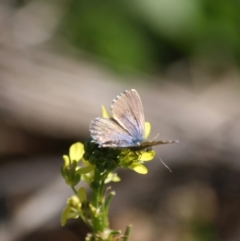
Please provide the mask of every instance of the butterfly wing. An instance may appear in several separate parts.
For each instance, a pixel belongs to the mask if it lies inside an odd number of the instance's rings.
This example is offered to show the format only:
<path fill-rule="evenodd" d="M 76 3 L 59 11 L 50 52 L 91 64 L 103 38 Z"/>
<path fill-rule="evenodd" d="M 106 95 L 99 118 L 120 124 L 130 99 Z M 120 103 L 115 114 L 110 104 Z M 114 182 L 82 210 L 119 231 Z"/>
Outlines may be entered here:
<path fill-rule="evenodd" d="M 131 90 L 127 90 L 122 93 L 115 98 L 112 103 L 111 108 L 113 116 L 113 118 L 131 137 L 132 141 L 129 146 L 133 146 L 138 145 L 144 140 L 144 128 L 145 122 L 143 108 L 141 100 L 139 95 L 136 90 L 132 89 Z"/>
<path fill-rule="evenodd" d="M 110 118 L 104 118 L 98 117 L 91 121 L 90 126 L 90 133 L 92 138 L 95 143 L 99 144 L 100 147 L 127 147 L 132 145 L 130 144 L 134 142 L 132 138 L 126 130 L 122 128 L 122 126 L 117 123 L 114 119 Z"/>

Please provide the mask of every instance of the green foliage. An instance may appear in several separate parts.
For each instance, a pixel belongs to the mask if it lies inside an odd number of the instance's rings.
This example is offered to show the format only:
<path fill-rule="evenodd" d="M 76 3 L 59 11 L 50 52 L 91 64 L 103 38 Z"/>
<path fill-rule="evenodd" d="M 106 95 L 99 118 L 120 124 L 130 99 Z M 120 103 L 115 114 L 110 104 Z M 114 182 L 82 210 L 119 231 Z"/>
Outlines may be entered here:
<path fill-rule="evenodd" d="M 114 69 L 123 73 L 132 72 L 142 70 L 146 71 L 150 69 L 153 63 L 151 63 L 153 52 L 151 43 L 147 37 L 142 34 L 141 29 L 136 26 L 127 14 L 122 5 L 119 1 L 112 1 L 82 0 L 84 1 L 73 0 L 69 10 L 64 20 L 62 30 L 65 37 L 76 47 L 87 50 L 100 58 Z"/>
<path fill-rule="evenodd" d="M 156 67 L 165 65 L 174 61 L 178 58 L 189 58 L 204 62 L 205 65 L 218 67 L 231 64 L 239 64 L 240 60 L 240 34 L 239 30 L 240 22 L 240 13 L 239 15 L 240 3 L 237 1 L 226 1 L 222 0 L 216 1 L 199 0 L 195 1 L 187 0 L 163 0 L 159 1 L 155 0 L 110 1 L 106 0 L 101 1 L 93 0 L 72 0 L 70 4 L 61 26 L 61 33 L 71 44 L 80 49 L 86 50 L 96 56 L 112 68 L 122 73 L 133 73 L 136 71 L 143 71 L 150 72 L 154 70 L 159 71 Z"/>

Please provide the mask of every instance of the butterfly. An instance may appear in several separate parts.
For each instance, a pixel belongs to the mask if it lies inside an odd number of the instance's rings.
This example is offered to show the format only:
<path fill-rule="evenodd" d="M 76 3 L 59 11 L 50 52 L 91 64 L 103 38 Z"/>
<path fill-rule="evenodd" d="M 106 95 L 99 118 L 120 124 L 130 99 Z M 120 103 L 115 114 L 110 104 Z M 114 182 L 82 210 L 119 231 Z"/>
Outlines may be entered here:
<path fill-rule="evenodd" d="M 115 99 L 113 99 L 111 107 L 112 117 L 108 118 L 98 117 L 91 121 L 89 131 L 90 129 L 90 135 L 92 139 L 92 142 L 96 143 L 99 147 L 122 148 L 136 149 L 139 150 L 148 148 L 157 145 L 175 143 L 179 141 L 173 140 L 166 141 L 162 140 L 154 141 L 146 141 L 144 137 L 145 131 L 145 121 L 143 108 L 142 103 L 140 97 L 138 93 L 135 89 L 130 89 L 132 90 L 127 90 L 118 95 Z"/>

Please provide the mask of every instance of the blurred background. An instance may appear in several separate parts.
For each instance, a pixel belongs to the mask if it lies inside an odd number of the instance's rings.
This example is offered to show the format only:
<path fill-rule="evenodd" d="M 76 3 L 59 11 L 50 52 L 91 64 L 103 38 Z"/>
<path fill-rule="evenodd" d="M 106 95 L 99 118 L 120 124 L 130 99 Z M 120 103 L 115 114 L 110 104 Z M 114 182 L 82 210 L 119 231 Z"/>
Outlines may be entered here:
<path fill-rule="evenodd" d="M 140 175 L 128 170 L 118 170 L 122 181 L 111 186 L 117 193 L 111 208 L 111 220 L 113 229 L 125 229 L 126 225 L 133 224 L 132 241 L 208 241 L 212 240 L 229 241 L 240 241 L 240 107 L 240 83 L 239 78 L 240 56 L 240 1 L 172 0 L 141 0 L 123 1 L 110 0 L 0 0 L 0 241 L 33 241 L 65 240 L 72 241 L 83 240 L 88 230 L 80 221 L 69 222 L 65 228 L 60 227 L 60 215 L 67 199 L 72 193 L 60 176 L 60 167 L 62 163 L 62 155 L 68 153 L 69 146 L 76 141 L 85 141 L 89 136 L 89 122 L 101 114 L 100 104 L 104 104 L 109 110 L 112 99 L 126 89 L 135 88 L 142 98 L 146 120 L 151 122 L 152 128 L 150 139 L 159 134 L 160 139 L 179 139 L 181 143 L 155 147 L 156 152 L 174 172 L 170 173 L 157 158 L 146 165 L 150 172 L 146 175 Z"/>

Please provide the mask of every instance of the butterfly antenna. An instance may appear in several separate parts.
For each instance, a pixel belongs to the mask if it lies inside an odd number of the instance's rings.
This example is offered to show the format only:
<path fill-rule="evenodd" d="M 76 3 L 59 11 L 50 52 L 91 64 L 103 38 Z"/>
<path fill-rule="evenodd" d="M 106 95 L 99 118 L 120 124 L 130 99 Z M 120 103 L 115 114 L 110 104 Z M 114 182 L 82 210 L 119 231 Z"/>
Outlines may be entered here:
<path fill-rule="evenodd" d="M 153 141 L 158 138 L 159 134 L 159 133 L 151 140 Z"/>
<path fill-rule="evenodd" d="M 161 157 L 156 154 L 159 159 L 164 166 L 171 172 L 173 171 L 164 163 L 164 161 L 160 158 Z"/>

